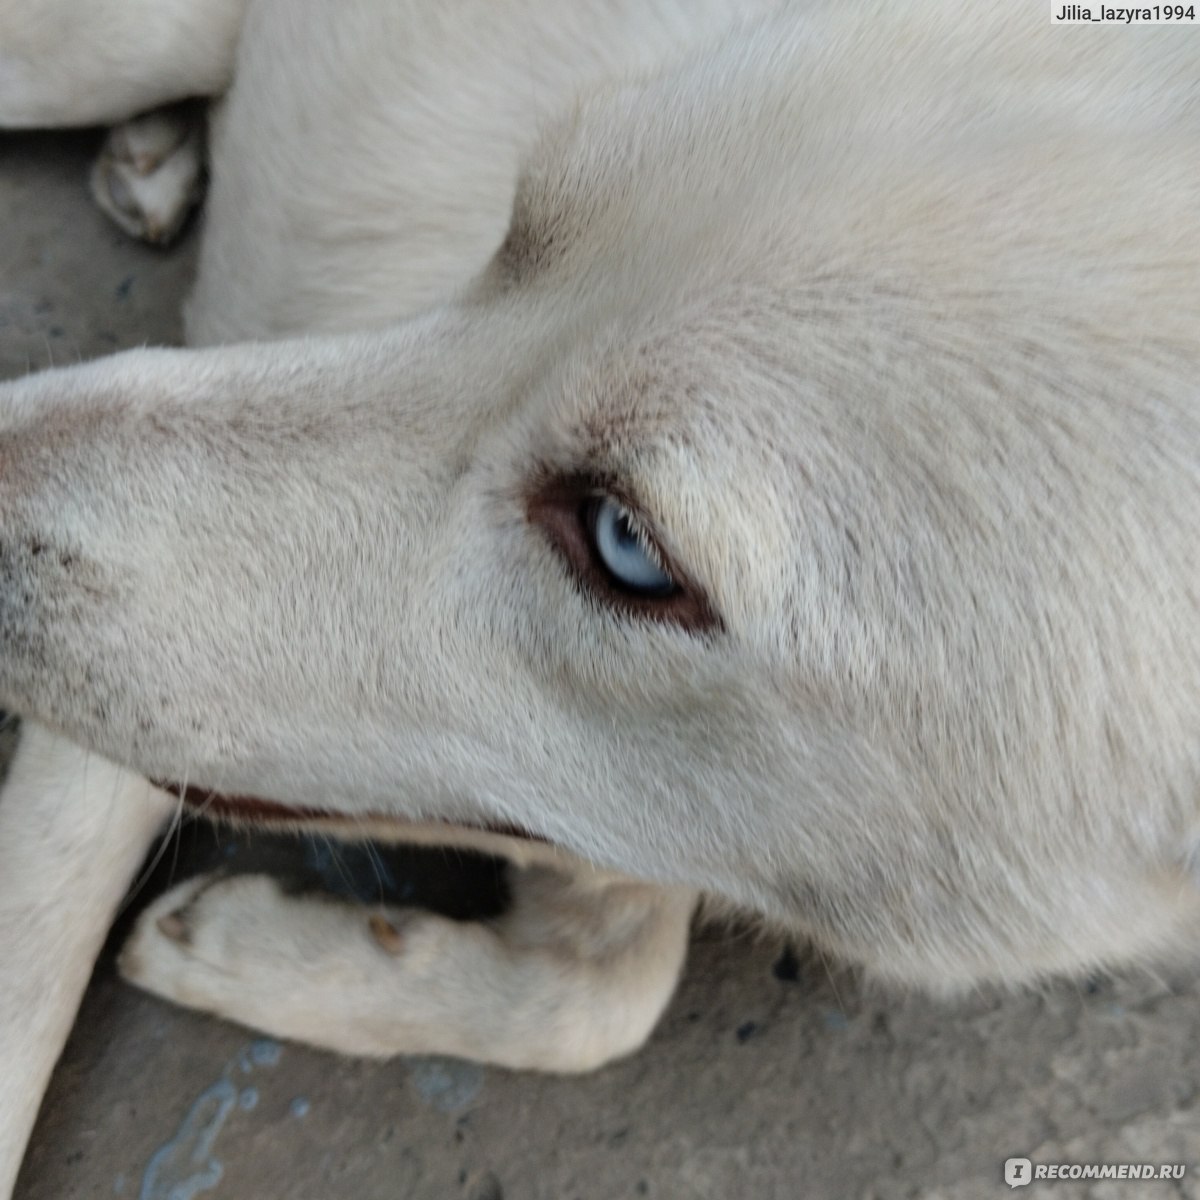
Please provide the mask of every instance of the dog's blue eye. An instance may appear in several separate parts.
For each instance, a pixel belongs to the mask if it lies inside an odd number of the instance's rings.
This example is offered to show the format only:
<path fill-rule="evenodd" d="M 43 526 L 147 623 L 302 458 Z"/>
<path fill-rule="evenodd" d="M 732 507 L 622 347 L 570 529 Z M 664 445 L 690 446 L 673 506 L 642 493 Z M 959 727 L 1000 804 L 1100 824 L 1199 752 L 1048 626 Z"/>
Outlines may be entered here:
<path fill-rule="evenodd" d="M 657 553 L 628 510 L 610 496 L 594 500 L 589 509 L 589 527 L 597 557 L 616 583 L 626 590 L 648 597 L 668 596 L 676 590 L 676 582 L 664 568 Z"/>

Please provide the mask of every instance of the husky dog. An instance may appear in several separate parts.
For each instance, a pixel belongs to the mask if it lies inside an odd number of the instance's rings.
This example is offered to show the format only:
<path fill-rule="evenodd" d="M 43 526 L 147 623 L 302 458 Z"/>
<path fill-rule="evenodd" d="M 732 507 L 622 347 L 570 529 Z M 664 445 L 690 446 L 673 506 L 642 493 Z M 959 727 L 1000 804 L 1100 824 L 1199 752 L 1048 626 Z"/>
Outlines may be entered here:
<path fill-rule="evenodd" d="M 118 122 L 92 179 L 101 204 L 142 237 L 169 237 L 196 194 L 202 143 L 178 99 L 210 96 L 211 179 L 198 280 L 187 310 L 188 350 L 139 350 L 0 388 L 0 703 L 26 719 L 0 803 L 0 1194 L 5 1194 L 110 916 L 148 845 L 177 804 L 238 821 L 485 848 L 513 862 L 512 908 L 487 923 L 288 896 L 266 877 L 195 878 L 152 905 L 123 953 L 123 972 L 143 988 L 273 1033 L 360 1055 L 435 1051 L 521 1068 L 580 1072 L 637 1048 L 672 994 L 699 898 L 754 912 L 885 978 L 945 990 L 1182 953 L 1200 924 L 1200 40 L 1171 28 L 1063 29 L 1037 4 L 765 3 L 695 0 L 3 0 L 0 4 L 0 126 Z"/>

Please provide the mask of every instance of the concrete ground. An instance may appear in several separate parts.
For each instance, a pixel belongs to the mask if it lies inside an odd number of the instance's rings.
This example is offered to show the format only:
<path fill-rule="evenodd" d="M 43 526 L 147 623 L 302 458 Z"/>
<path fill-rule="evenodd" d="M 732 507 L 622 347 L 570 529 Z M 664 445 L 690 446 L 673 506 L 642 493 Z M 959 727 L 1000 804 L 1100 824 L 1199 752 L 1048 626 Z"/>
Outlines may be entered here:
<path fill-rule="evenodd" d="M 139 1200 L 519 1200 L 615 1200 L 619 1197 L 870 1200 L 999 1197 L 1005 1158 L 1024 1155 L 1036 1162 L 1182 1163 L 1188 1170 L 1181 1182 L 1036 1183 L 1026 1194 L 1067 1198 L 1200 1197 L 1200 981 L 1098 980 L 1014 996 L 980 994 L 955 1004 L 865 991 L 852 978 L 743 930 L 700 931 L 681 990 L 645 1052 L 582 1080 L 542 1078 L 433 1059 L 361 1063 L 269 1040 L 138 994 L 114 977 L 111 946 L 102 960 L 49 1094 L 17 1190 L 18 1200 L 66 1200 L 121 1196 Z M 0 136 L 0 377 L 179 336 L 178 306 L 192 269 L 195 236 L 168 254 L 135 245 L 107 225 L 87 200 L 84 179 L 94 136 Z M 148 892 L 204 861 L 291 857 L 328 881 L 376 870 L 359 857 L 332 862 L 314 849 L 238 844 L 205 828 L 190 828 L 180 851 L 167 853 Z M 387 863 L 398 892 L 440 886 L 452 900 L 460 885 L 447 861 Z"/>

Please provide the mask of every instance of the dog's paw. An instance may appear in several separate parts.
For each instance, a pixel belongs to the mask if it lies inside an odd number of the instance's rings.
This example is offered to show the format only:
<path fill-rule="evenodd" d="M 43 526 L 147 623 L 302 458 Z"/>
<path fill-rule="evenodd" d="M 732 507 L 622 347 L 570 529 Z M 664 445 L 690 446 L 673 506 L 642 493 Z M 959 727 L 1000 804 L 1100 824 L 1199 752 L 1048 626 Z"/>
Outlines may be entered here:
<path fill-rule="evenodd" d="M 188 216 L 203 195 L 203 115 L 183 107 L 156 111 L 115 126 L 109 133 L 91 172 L 91 191 L 98 205 L 121 229 L 132 236 L 157 245 L 168 245 L 180 232 Z"/>
<path fill-rule="evenodd" d="M 264 876 L 200 875 L 171 889 L 143 911 L 118 960 L 118 971 L 131 983 L 177 1003 L 220 1013 L 235 991 L 245 987 L 248 974 L 252 973 L 257 927 L 264 911 L 269 912 L 282 898 L 278 884 Z"/>
<path fill-rule="evenodd" d="M 343 1052 L 373 1054 L 393 1052 L 389 1042 L 380 1040 L 377 1022 L 338 1021 L 386 996 L 389 1004 L 402 994 L 405 981 L 417 983 L 440 962 L 440 931 L 451 926 L 409 909 L 368 909 L 319 895 L 290 895 L 272 878 L 260 875 L 226 875 L 218 873 L 190 879 L 156 900 L 141 915 L 118 960 L 119 971 L 131 983 L 161 997 L 282 1037 L 325 1045 Z"/>

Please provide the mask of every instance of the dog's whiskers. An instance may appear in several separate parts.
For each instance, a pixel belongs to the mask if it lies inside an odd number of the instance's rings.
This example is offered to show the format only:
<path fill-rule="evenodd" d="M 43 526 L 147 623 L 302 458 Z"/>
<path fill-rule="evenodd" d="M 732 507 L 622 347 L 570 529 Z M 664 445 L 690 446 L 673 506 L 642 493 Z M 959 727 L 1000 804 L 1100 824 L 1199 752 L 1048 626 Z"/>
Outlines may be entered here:
<path fill-rule="evenodd" d="M 364 850 L 375 874 L 378 891 L 378 897 L 380 904 L 384 903 L 387 887 L 384 877 L 383 867 L 376 844 L 370 841 L 363 842 Z"/>
<path fill-rule="evenodd" d="M 848 1018 L 850 1014 L 837 986 L 834 972 L 824 951 L 820 946 L 816 945 L 815 947 L 833 994 L 835 1002 L 839 1011 L 843 1016 Z"/>
<path fill-rule="evenodd" d="M 178 866 L 178 856 L 186 807 L 181 796 L 186 792 L 188 772 L 186 769 L 179 774 L 184 785 L 180 795 L 176 797 L 171 817 L 166 829 L 162 835 L 155 853 L 127 893 L 118 911 L 118 915 L 126 910 L 146 886 L 164 855 L 168 845 L 173 846 L 173 856 L 170 877 L 172 883 Z"/>
<path fill-rule="evenodd" d="M 168 827 L 160 838 L 154 854 L 126 894 L 117 911 L 118 916 L 125 912 L 138 896 L 148 883 L 166 852 L 168 845 L 174 843 L 177 848 L 182 824 L 184 808 L 182 800 L 176 801 Z"/>

